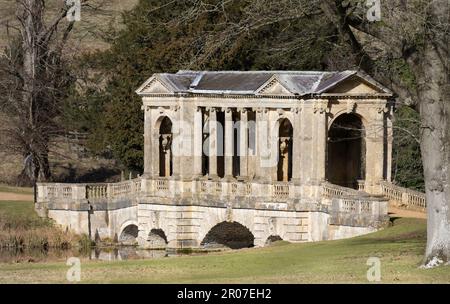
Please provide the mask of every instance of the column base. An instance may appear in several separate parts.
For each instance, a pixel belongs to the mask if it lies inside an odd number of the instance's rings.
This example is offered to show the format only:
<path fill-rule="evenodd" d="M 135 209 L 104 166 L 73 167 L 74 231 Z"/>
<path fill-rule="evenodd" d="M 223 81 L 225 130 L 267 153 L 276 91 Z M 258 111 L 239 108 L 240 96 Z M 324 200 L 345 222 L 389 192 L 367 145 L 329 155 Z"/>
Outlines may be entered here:
<path fill-rule="evenodd" d="M 215 180 L 213 181 L 218 180 L 220 179 L 218 175 L 209 175 L 207 176 L 208 180 Z"/>
<path fill-rule="evenodd" d="M 229 182 L 236 181 L 236 178 L 234 176 L 230 175 L 227 175 L 221 180 Z"/>

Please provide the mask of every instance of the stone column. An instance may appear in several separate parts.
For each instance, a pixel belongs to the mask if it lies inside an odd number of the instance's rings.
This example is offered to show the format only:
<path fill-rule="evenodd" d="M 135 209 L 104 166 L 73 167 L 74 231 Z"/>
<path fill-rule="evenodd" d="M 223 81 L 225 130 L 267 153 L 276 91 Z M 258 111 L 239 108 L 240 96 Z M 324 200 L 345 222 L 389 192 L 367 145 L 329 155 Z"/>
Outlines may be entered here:
<path fill-rule="evenodd" d="M 387 137 L 386 141 L 387 139 L 386 146 L 387 144 L 387 149 L 386 154 L 387 152 L 386 159 L 386 180 L 390 182 L 391 181 L 392 167 L 392 157 L 393 137 L 393 130 L 392 115 L 388 115 L 386 119 L 386 125 L 387 131 L 386 129 Z"/>
<path fill-rule="evenodd" d="M 163 134 L 159 136 L 161 136 L 161 140 L 164 156 L 164 176 L 169 178 L 170 174 L 170 168 L 171 158 L 173 157 L 171 148 L 172 142 L 172 136 L 169 134 Z"/>
<path fill-rule="evenodd" d="M 384 147 L 384 107 L 380 107 L 373 115 L 366 132 L 366 189 L 369 193 L 376 194 L 380 193 L 379 184 L 382 179 L 383 181 Z"/>
<path fill-rule="evenodd" d="M 313 170 L 314 182 L 318 184 L 325 180 L 326 172 L 326 160 L 327 138 L 327 113 L 329 113 L 328 100 L 318 100 L 314 110 L 314 122 L 315 130 L 313 139 L 315 143 L 313 154 Z"/>
<path fill-rule="evenodd" d="M 148 106 L 143 106 L 142 108 L 144 111 L 144 167 L 144 173 L 143 177 L 146 178 L 151 177 L 154 172 L 152 172 L 152 143 L 153 145 L 152 136 L 151 113 L 150 107 Z"/>
<path fill-rule="evenodd" d="M 270 181 L 271 177 L 271 173 L 273 166 L 270 162 L 271 152 L 269 144 L 269 140 L 271 140 L 271 136 L 269 133 L 268 109 L 264 108 L 256 108 L 256 123 L 257 151 L 255 176 L 256 175 L 255 179 L 260 182 L 266 182 Z"/>
<path fill-rule="evenodd" d="M 149 178 L 155 178 L 159 177 L 160 169 L 160 136 L 159 132 L 160 132 L 159 128 L 152 127 L 151 125 L 149 133 L 149 138 L 151 142 L 149 149 L 151 155 L 149 160 L 150 164 L 150 171 Z M 159 115 L 163 113 L 164 109 L 162 108 L 160 109 L 149 109 L 149 124 L 152 124 L 154 119 L 158 117 Z"/>
<path fill-rule="evenodd" d="M 209 112 L 209 159 L 209 177 L 212 179 L 218 179 L 217 168 L 217 152 L 218 148 L 217 133 L 217 110 L 212 107 L 208 108 Z"/>
<path fill-rule="evenodd" d="M 173 172 L 172 177 L 175 179 L 180 179 L 182 175 L 181 160 L 181 156 L 183 148 L 183 141 L 180 136 L 182 136 L 181 127 L 180 122 L 181 124 L 181 115 L 179 106 L 171 106 L 171 110 L 174 118 L 175 117 L 176 121 L 172 121 L 172 144 L 171 148 Z"/>
<path fill-rule="evenodd" d="M 193 149 L 194 167 L 193 174 L 194 178 L 202 176 L 202 161 L 203 143 L 202 139 L 203 135 L 203 118 L 202 109 L 198 106 L 194 114 L 194 120 Z"/>
<path fill-rule="evenodd" d="M 293 147 L 292 154 L 293 159 L 292 164 L 292 182 L 299 184 L 301 183 L 301 174 L 302 170 L 301 155 L 302 153 L 301 148 L 302 138 L 301 140 L 302 135 L 301 122 L 300 118 L 301 110 L 298 108 L 294 108 L 291 110 L 293 113 L 293 134 L 292 143 Z"/>
<path fill-rule="evenodd" d="M 225 136 L 224 140 L 225 154 L 225 179 L 233 179 L 233 160 L 234 142 L 234 138 L 232 114 L 232 108 L 224 108 L 225 116 Z"/>
<path fill-rule="evenodd" d="M 240 113 L 240 119 L 239 130 L 240 134 L 239 139 L 239 147 L 240 167 L 240 177 L 244 179 L 248 178 L 248 139 L 249 141 L 248 134 L 248 116 L 247 109 L 243 108 L 239 109 Z"/>

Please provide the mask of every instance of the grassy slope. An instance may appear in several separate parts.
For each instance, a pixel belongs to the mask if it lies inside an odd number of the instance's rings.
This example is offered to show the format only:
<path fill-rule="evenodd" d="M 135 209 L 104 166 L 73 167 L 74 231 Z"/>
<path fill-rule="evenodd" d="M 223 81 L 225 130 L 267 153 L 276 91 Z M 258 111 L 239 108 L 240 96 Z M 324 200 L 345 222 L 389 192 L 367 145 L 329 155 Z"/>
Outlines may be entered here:
<path fill-rule="evenodd" d="M 18 194 L 33 194 L 33 188 L 31 187 L 16 187 L 5 185 L 0 184 L 0 192 L 6 192 Z"/>
<path fill-rule="evenodd" d="M 120 13 L 126 10 L 131 10 L 138 0 L 96 0 L 92 2 L 97 5 L 101 3 L 101 11 L 97 11 L 93 12 L 84 7 L 81 11 L 81 20 L 76 23 L 69 42 L 69 47 L 74 49 L 74 55 L 81 49 L 81 51 L 90 51 L 98 49 L 104 49 L 109 46 L 99 39 L 99 34 L 110 26 L 110 22 L 115 26 L 120 26 Z M 16 25 L 15 11 L 16 7 L 14 0 L 0 0 L 0 52 L 3 52 L 3 47 L 7 46 L 7 36 L 6 23 Z M 46 0 L 46 5 L 48 14 L 46 15 L 49 19 L 57 14 L 62 6 L 62 0 Z"/>
<path fill-rule="evenodd" d="M 379 257 L 381 261 L 383 283 L 395 283 L 416 282 L 421 283 L 450 282 L 450 266 L 427 270 L 418 268 L 424 251 L 426 231 L 425 221 L 418 219 L 396 219 L 393 227 L 372 234 L 351 239 L 313 243 L 293 244 L 282 243 L 277 246 L 262 248 L 241 250 L 237 252 L 217 253 L 204 256 L 180 257 L 149 260 L 135 260 L 116 262 L 82 261 L 82 282 L 173 283 L 265 283 L 304 283 L 367 282 L 366 273 L 369 267 L 365 264 L 369 257 Z M 0 264 L 0 282 L 40 282 L 44 283 L 57 282 L 64 283 L 68 267 L 63 263 L 37 263 L 35 264 Z"/>

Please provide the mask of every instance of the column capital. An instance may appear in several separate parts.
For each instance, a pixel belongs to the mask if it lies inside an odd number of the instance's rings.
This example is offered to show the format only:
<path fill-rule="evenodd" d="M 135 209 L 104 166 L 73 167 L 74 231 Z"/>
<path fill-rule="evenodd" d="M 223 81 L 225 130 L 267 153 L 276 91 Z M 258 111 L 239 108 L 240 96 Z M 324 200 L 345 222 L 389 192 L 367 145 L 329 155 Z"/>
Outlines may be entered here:
<path fill-rule="evenodd" d="M 170 110 L 172 110 L 176 112 L 180 109 L 180 105 L 172 105 L 174 106 L 170 106 Z"/>
<path fill-rule="evenodd" d="M 256 107 L 252 109 L 258 113 L 266 113 L 268 112 L 268 108 L 264 107 Z"/>
<path fill-rule="evenodd" d="M 302 111 L 301 107 L 293 107 L 289 110 L 292 112 L 296 114 L 297 114 Z"/>
<path fill-rule="evenodd" d="M 217 108 L 213 107 L 206 107 L 205 110 L 211 113 L 214 113 L 218 111 Z"/>
<path fill-rule="evenodd" d="M 237 108 L 237 111 L 240 113 L 244 113 L 244 114 L 248 112 L 247 108 L 242 107 L 238 107 L 240 108 Z"/>
<path fill-rule="evenodd" d="M 328 105 L 329 104 L 328 100 L 322 101 L 324 100 L 319 100 L 321 101 L 316 101 L 313 106 L 313 109 L 314 113 L 324 114 L 324 113 L 326 114 L 330 112 L 330 109 Z"/>
<path fill-rule="evenodd" d="M 232 108 L 230 107 L 222 107 L 221 110 L 226 113 L 228 113 L 232 112 Z"/>

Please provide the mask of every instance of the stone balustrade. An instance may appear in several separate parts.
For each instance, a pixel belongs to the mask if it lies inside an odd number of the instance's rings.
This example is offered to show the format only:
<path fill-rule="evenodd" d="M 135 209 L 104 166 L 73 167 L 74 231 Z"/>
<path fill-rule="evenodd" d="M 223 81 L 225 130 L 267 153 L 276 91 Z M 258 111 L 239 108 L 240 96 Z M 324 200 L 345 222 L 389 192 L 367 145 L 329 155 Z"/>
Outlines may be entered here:
<path fill-rule="evenodd" d="M 82 183 L 78 184 L 60 183 L 37 183 L 37 193 L 36 202 L 45 202 L 51 200 L 70 200 L 74 201 L 79 200 L 97 200 L 124 197 L 139 193 L 141 189 L 141 179 L 136 179 L 115 183 L 92 183 L 86 184 Z"/>
<path fill-rule="evenodd" d="M 335 225 L 356 226 L 384 226 L 388 221 L 388 201 L 386 198 L 376 197 L 377 196 L 361 198 L 349 196 L 334 197 L 332 201 L 330 223 Z"/>
<path fill-rule="evenodd" d="M 420 192 L 405 188 L 397 186 L 389 182 L 383 181 L 381 184 L 382 194 L 388 199 L 391 204 L 397 207 L 410 209 L 412 210 L 426 212 L 426 198 L 425 194 Z"/>
<path fill-rule="evenodd" d="M 299 192 L 300 186 L 285 182 L 278 182 L 271 184 L 263 184 L 255 182 L 246 182 L 234 180 L 204 180 L 184 181 L 162 178 L 144 180 L 144 184 L 143 195 L 158 196 L 169 198 L 180 195 L 184 196 L 199 195 L 208 195 L 222 197 L 266 197 L 271 200 L 285 200 L 289 198 L 294 198 L 294 190 Z"/>
<path fill-rule="evenodd" d="M 219 203 L 225 199 L 247 207 L 292 210 L 321 210 L 331 214 L 331 222 L 341 225 L 362 226 L 384 221 L 383 216 L 387 214 L 387 199 L 379 196 L 372 196 L 367 193 L 331 184 L 326 182 L 317 187 L 318 191 L 311 191 L 312 188 L 303 188 L 304 186 L 288 182 L 265 183 L 249 182 L 234 180 L 196 180 L 186 181 L 167 178 L 155 178 L 151 179 L 139 178 L 117 183 L 77 184 L 37 183 L 37 204 L 51 202 L 69 204 L 88 204 L 118 202 L 136 197 L 162 198 L 167 202 L 176 202 L 180 199 L 197 197 L 201 200 L 193 200 L 199 202 Z M 397 192 L 391 191 L 392 195 L 399 197 Z M 204 198 L 210 196 L 212 200 Z"/>
<path fill-rule="evenodd" d="M 323 193 L 322 191 L 322 193 L 323 197 L 328 198 L 332 198 L 338 196 L 367 196 L 369 195 L 361 190 L 356 190 L 349 188 L 329 183 L 330 182 L 326 182 L 322 184 Z"/>

